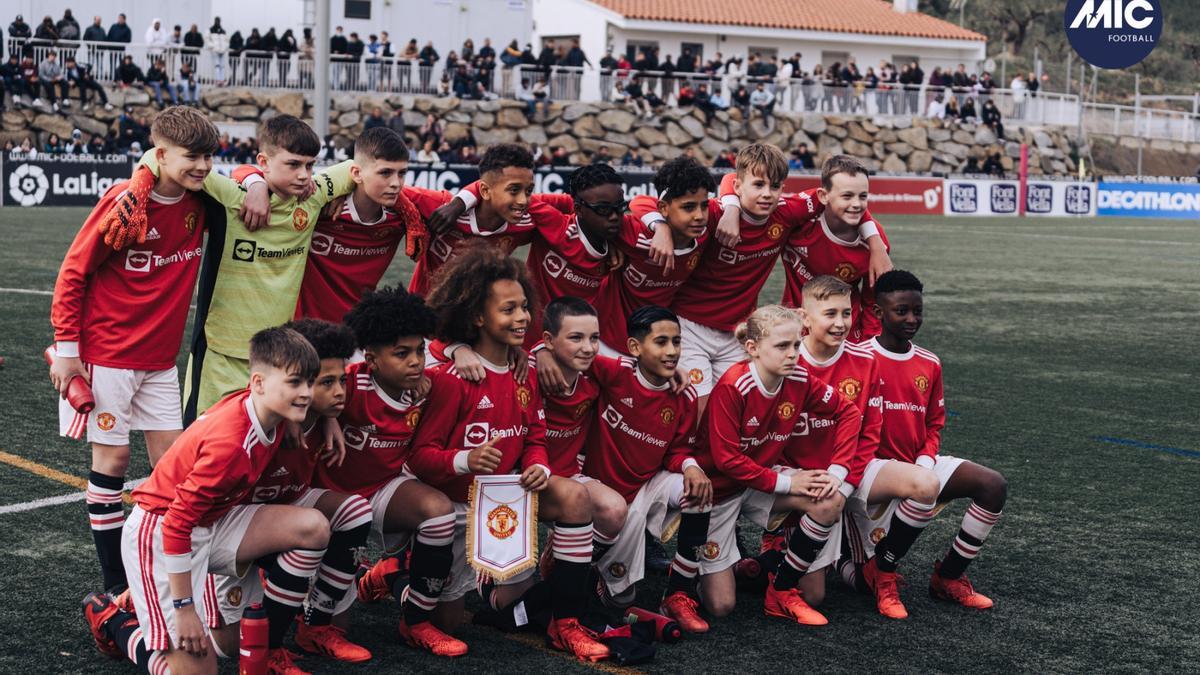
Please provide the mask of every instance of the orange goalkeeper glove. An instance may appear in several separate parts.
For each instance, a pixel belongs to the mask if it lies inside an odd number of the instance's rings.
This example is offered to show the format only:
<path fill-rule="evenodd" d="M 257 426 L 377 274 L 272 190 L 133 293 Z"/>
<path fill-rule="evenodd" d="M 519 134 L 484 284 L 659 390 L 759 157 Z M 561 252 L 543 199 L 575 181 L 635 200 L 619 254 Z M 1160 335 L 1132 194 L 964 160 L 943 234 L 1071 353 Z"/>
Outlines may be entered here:
<path fill-rule="evenodd" d="M 98 225 L 98 231 L 104 235 L 104 242 L 115 250 L 120 250 L 134 243 L 144 243 L 148 226 L 146 211 L 150 192 L 156 181 L 154 174 L 146 166 L 139 166 L 135 171 L 125 191 L 118 197 L 113 205 Z"/>
<path fill-rule="evenodd" d="M 424 222 L 419 219 L 409 221 L 406 225 L 406 253 L 412 260 L 417 261 L 423 256 L 427 247 L 429 235 Z"/>

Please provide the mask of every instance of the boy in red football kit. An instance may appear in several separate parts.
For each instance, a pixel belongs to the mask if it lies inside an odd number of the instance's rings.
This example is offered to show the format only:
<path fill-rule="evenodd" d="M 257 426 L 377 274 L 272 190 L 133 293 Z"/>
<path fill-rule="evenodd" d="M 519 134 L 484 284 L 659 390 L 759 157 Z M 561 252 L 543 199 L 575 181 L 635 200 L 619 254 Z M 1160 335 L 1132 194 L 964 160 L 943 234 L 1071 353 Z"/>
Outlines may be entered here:
<path fill-rule="evenodd" d="M 891 269 L 887 239 L 868 211 L 869 183 L 867 170 L 860 161 L 847 155 L 834 155 L 822 165 L 821 185 L 816 191 L 806 191 L 783 198 L 781 208 L 794 208 L 801 203 L 817 215 L 792 224 L 783 255 L 786 282 L 782 303 L 787 306 L 798 307 L 802 301 L 802 288 L 809 279 L 821 275 L 834 275 L 856 288 L 852 297 L 855 321 L 849 340 L 860 341 L 878 334 L 879 328 L 869 311 L 872 295 L 872 282 L 877 275 Z M 726 179 L 722 184 L 722 201 L 725 212 L 717 232 L 727 231 L 745 206 L 745 200 L 725 192 L 731 183 Z"/>
<path fill-rule="evenodd" d="M 197 192 L 212 167 L 212 155 L 218 147 L 218 131 L 202 113 L 187 107 L 171 107 L 157 117 L 151 131 L 162 172 L 148 195 L 147 215 L 152 225 L 146 241 L 120 253 L 105 244 L 96 227 L 130 182 L 117 183 L 102 197 L 71 245 L 59 272 L 51 308 L 57 352 L 49 378 L 64 399 L 60 404 L 60 432 L 77 439 L 85 430 L 93 448 L 86 503 L 106 590 L 119 593 L 127 583 L 119 549 L 124 516 L 121 493 L 129 460 L 129 431 L 143 430 L 151 463 L 156 463 L 182 430 L 178 375 L 175 363 L 188 314 L 188 308 L 201 257 L 205 210 Z M 68 383 L 77 376 L 90 383 L 97 404 L 91 414 L 77 414 L 65 401 Z"/>
<path fill-rule="evenodd" d="M 372 658 L 368 650 L 347 640 L 342 629 L 331 625 L 332 609 L 346 594 L 357 568 L 356 551 L 365 546 L 371 526 L 371 508 L 363 497 L 312 487 L 314 471 L 320 458 L 312 449 L 322 447 L 326 441 L 323 420 L 336 418 L 344 408 L 346 396 L 346 365 L 356 349 L 353 334 L 344 326 L 314 319 L 305 319 L 284 325 L 299 333 L 314 347 L 320 360 L 320 368 L 314 384 L 311 404 L 301 428 L 306 451 L 296 452 L 284 449 L 276 453 L 243 503 L 287 504 L 317 509 L 329 520 L 331 535 L 316 580 L 306 602 L 304 615 L 296 634 L 296 643 L 306 651 L 350 662 L 362 662 Z M 249 573 L 242 577 L 213 575 L 214 592 L 210 598 L 216 601 L 217 610 L 208 616 L 214 644 L 222 655 L 238 654 L 240 622 L 244 608 L 261 601 L 263 588 L 257 573 Z"/>
<path fill-rule="evenodd" d="M 625 264 L 619 275 L 612 275 L 603 282 L 594 302 L 601 320 L 601 353 L 611 357 L 625 355 L 627 335 L 626 318 L 638 308 L 652 305 L 668 307 L 679 288 L 698 265 L 710 233 L 707 227 L 709 193 L 716 187 L 708 169 L 692 158 L 682 156 L 662 164 L 652 179 L 659 198 L 637 197 L 630 207 L 645 214 L 644 222 L 635 216 L 625 216 L 617 246 L 625 258 Z M 657 238 L 670 238 L 668 256 L 654 257 L 651 246 Z M 649 223 L 666 220 L 667 228 L 654 228 Z"/>
<path fill-rule="evenodd" d="M 338 323 L 365 292 L 375 288 L 390 265 L 402 239 L 407 241 L 407 254 L 415 260 L 420 258 L 426 236 L 421 214 L 403 192 L 409 152 L 402 136 L 383 126 L 366 131 L 354 141 L 354 163 L 349 170 L 356 189 L 345 199 L 330 204 L 337 209 L 331 216 L 329 207 L 323 212 L 314 232 L 296 309 L 296 316 L 316 318 Z M 239 172 L 244 169 L 259 170 L 253 167 L 240 167 Z"/>
<path fill-rule="evenodd" d="M 303 600 L 330 538 L 327 518 L 314 509 L 275 504 L 242 504 L 282 443 L 285 422 L 301 423 L 305 419 L 320 362 L 313 347 L 299 334 L 287 328 L 271 328 L 253 335 L 249 349 L 252 373 L 248 389 L 229 395 L 182 434 L 158 463 L 147 482 L 133 492 L 135 506 L 123 529 L 122 548 L 137 622 L 113 621 L 121 612 L 105 594 L 92 594 L 83 607 L 98 646 L 109 655 L 127 654 L 148 671 L 150 660 L 141 661 L 142 653 L 159 652 L 172 671 L 216 673 L 216 664 L 205 621 L 216 610 L 208 593 L 208 572 L 242 577 L 254 563 L 266 572 L 265 606 L 270 625 L 270 667 L 274 673 L 299 673 L 281 642 Z"/>
<path fill-rule="evenodd" d="M 433 333 L 435 317 L 421 297 L 392 287 L 367 292 L 345 317 L 365 358 L 347 369 L 349 380 L 346 405 L 339 419 L 347 444 L 347 458 L 340 465 L 319 465 L 315 484 L 364 497 L 371 503 L 373 535 L 387 555 L 356 586 L 361 601 L 381 600 L 390 593 L 401 607 L 400 636 L 407 644 L 441 656 L 458 656 L 467 653 L 467 645 L 441 631 L 431 620 L 453 560 L 454 511 L 451 502 L 441 491 L 416 479 L 404 466 L 411 453 L 414 433 L 426 411 L 424 398 L 417 392 L 425 371 L 424 339 Z M 394 554 L 407 544 L 411 544 L 410 583 L 406 584 Z M 347 611 L 355 596 L 348 594 L 336 610 L 339 616 Z"/>
<path fill-rule="evenodd" d="M 830 419 L 834 427 L 833 456 L 843 463 L 855 452 L 862 416 L 850 401 L 797 363 L 801 326 L 795 312 L 776 304 L 758 308 L 736 332 L 750 358 L 730 368 L 716 385 L 699 429 L 700 464 L 713 477 L 714 507 L 700 568 L 702 595 L 706 609 L 717 616 L 726 616 L 734 607 L 736 593 L 733 566 L 738 560 L 735 525 L 740 514 L 766 529 L 775 514 L 803 514 L 788 542 L 787 551 L 767 589 L 764 606 L 767 615 L 785 618 L 806 625 L 825 625 L 828 620 L 805 602 L 801 579 L 826 544 L 845 504 L 844 464 L 811 470 L 776 470 L 787 444 L 806 427 L 807 420 L 818 416 Z"/>
<path fill-rule="evenodd" d="M 923 322 L 923 286 L 913 274 L 897 270 L 881 275 L 877 281 L 874 314 L 883 327 L 880 335 L 869 343 L 878 362 L 883 402 L 883 419 L 878 458 L 892 462 L 907 462 L 933 470 L 941 487 L 934 502 L 920 503 L 911 498 L 894 500 L 883 516 L 868 515 L 864 509 L 851 509 L 858 542 L 869 560 L 862 569 L 862 578 L 875 595 L 880 613 L 890 618 L 903 619 L 908 615 L 898 595 L 896 566 L 941 506 L 960 497 L 972 499 L 959 531 L 944 559 L 935 564 L 929 587 L 932 596 L 978 610 L 993 607 L 993 601 L 974 590 L 965 573 L 1001 515 L 1007 493 L 1007 482 L 1000 473 L 972 462 L 939 453 L 945 417 L 941 364 L 936 356 L 911 342 Z M 879 463 L 872 463 L 859 489 L 871 495 L 871 469 Z M 872 546 L 877 533 L 883 536 Z"/>
<path fill-rule="evenodd" d="M 673 514 L 682 511 L 676 557 L 671 561 L 667 587 L 660 611 L 678 621 L 684 630 L 695 633 L 708 631 L 708 625 L 697 613 L 696 584 L 698 553 L 708 529 L 712 492 L 711 483 L 694 458 L 695 392 L 690 386 L 678 393 L 672 387 L 680 352 L 680 331 L 677 317 L 664 307 L 645 306 L 632 313 L 626 323 L 629 331 L 625 347 L 634 356 L 617 359 L 601 356 L 595 359 L 590 373 L 600 387 L 599 417 L 588 440 L 583 473 L 617 492 L 629 506 L 615 544 L 598 562 L 598 570 L 608 602 L 622 607 L 632 603 L 635 583 L 643 577 L 647 530 L 660 540 L 669 538 Z"/>
<path fill-rule="evenodd" d="M 579 483 L 551 474 L 545 444 L 545 417 L 534 377 L 519 385 L 508 366 L 514 350 L 522 349 L 530 317 L 529 306 L 537 300 L 523 264 L 500 251 L 481 243 L 466 248 L 445 268 L 429 300 L 438 317 L 436 334 L 441 341 L 467 343 L 483 361 L 488 373 L 482 382 L 470 383 L 460 377 L 451 363 L 431 370 L 432 383 L 422 423 L 418 427 L 408 467 L 424 481 L 442 490 L 455 504 L 456 522 L 452 577 L 441 597 L 447 628 L 462 620 L 463 598 L 475 576 L 465 558 L 466 497 L 474 474 L 503 474 L 520 470 L 523 489 L 540 492 L 538 518 L 554 522 L 553 571 L 548 582 L 553 594 L 553 610 L 547 633 L 552 646 L 591 662 L 609 656 L 609 649 L 588 635 L 579 622 L 587 597 L 587 578 L 592 556 L 593 528 L 587 490 Z M 493 608 L 507 607 L 534 585 L 529 574 L 519 574 L 500 583 L 484 596 Z"/>

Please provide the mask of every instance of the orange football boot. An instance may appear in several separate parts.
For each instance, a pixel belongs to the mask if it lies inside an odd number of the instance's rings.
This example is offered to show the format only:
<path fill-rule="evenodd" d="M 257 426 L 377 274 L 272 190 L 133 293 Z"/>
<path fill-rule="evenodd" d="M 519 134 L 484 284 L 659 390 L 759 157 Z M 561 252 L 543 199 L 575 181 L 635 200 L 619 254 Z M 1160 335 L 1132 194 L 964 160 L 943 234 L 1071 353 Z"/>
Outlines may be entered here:
<path fill-rule="evenodd" d="M 295 636 L 296 644 L 307 652 L 322 655 L 340 661 L 352 663 L 359 663 L 368 661 L 373 657 L 370 651 L 346 638 L 344 629 L 331 625 L 311 626 L 301 622 L 298 627 Z"/>
<path fill-rule="evenodd" d="M 871 558 L 863 568 L 864 579 L 876 596 L 878 610 L 883 616 L 893 619 L 908 619 L 908 613 L 900 599 L 898 587 L 898 576 L 896 572 L 888 572 L 880 571 L 877 566 L 876 558 Z"/>
<path fill-rule="evenodd" d="M 709 631 L 709 625 L 699 614 L 697 610 L 699 603 L 693 598 L 683 591 L 675 591 L 663 599 L 660 608 L 660 613 L 675 620 L 685 632 L 694 633 L 703 633 Z"/>
<path fill-rule="evenodd" d="M 778 590 L 771 586 L 767 587 L 764 603 L 765 615 L 790 619 L 802 625 L 817 626 L 827 625 L 828 621 L 826 617 L 807 603 L 804 599 L 799 589 L 795 588 L 784 590 Z"/>
<path fill-rule="evenodd" d="M 931 596 L 936 599 L 954 602 L 968 608 L 980 610 L 990 609 L 994 606 L 994 602 L 986 596 L 975 591 L 965 573 L 957 579 L 947 579 L 939 575 L 940 562 L 934 564 L 934 572 L 930 579 L 929 591 Z"/>
<path fill-rule="evenodd" d="M 279 648 L 270 650 L 268 659 L 267 670 L 268 675 L 312 675 L 308 672 L 300 668 L 294 663 L 294 659 L 299 657 L 285 648 Z"/>
<path fill-rule="evenodd" d="M 466 643 L 451 636 L 438 629 L 432 622 L 426 621 L 409 626 L 402 619 L 399 625 L 399 633 L 402 639 L 408 646 L 427 651 L 437 656 L 454 657 L 465 655 L 469 651 Z"/>
<path fill-rule="evenodd" d="M 380 560 L 374 565 L 362 576 L 357 581 L 357 602 L 370 603 L 381 601 L 391 597 L 391 589 L 387 582 L 387 577 L 400 571 L 400 561 L 397 557 L 391 556 Z"/>
<path fill-rule="evenodd" d="M 609 648 L 595 639 L 595 633 L 583 627 L 576 617 L 552 620 L 547 631 L 548 640 L 553 648 L 572 654 L 581 661 L 590 662 L 599 661 L 611 655 Z"/>

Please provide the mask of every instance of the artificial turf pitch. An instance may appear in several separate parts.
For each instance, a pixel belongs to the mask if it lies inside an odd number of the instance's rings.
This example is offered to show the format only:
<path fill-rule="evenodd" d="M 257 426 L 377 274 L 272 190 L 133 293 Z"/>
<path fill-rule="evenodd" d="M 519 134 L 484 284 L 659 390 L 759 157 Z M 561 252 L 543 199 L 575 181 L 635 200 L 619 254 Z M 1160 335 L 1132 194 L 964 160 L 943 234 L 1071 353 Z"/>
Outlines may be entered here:
<path fill-rule="evenodd" d="M 994 611 L 977 613 L 933 601 L 926 592 L 928 573 L 954 537 L 965 503 L 954 504 L 933 522 L 901 566 L 910 620 L 894 623 L 877 615 L 870 600 L 833 583 L 824 607 L 831 625 L 812 630 L 762 616 L 761 598 L 741 593 L 735 614 L 713 622 L 712 633 L 662 648 L 644 672 L 1174 672 L 1200 669 L 1196 583 L 1200 568 L 1196 536 L 1196 486 L 1200 481 L 1200 395 L 1196 391 L 1195 319 L 1200 306 L 1200 226 L 1182 220 L 886 218 L 897 266 L 916 272 L 926 284 L 926 324 L 916 341 L 942 357 L 949 413 L 943 452 L 972 459 L 1004 472 L 1011 486 L 1004 516 L 968 573 L 978 589 L 997 600 Z M 78 603 L 100 580 L 82 500 L 16 512 L 11 506 L 79 491 L 59 481 L 86 477 L 89 453 L 84 444 L 57 437 L 55 402 L 40 352 L 52 339 L 47 313 L 57 269 L 85 209 L 0 209 L 0 357 L 0 486 L 0 673 L 133 672 L 131 663 L 107 661 L 93 649 Z M 467 625 L 461 632 L 472 652 L 453 662 L 426 656 L 396 644 L 396 608 L 386 603 L 356 609 L 352 636 L 375 653 L 371 665 L 343 666 L 311 656 L 300 665 L 317 672 L 446 672 L 463 669 L 492 673 L 579 672 L 595 670 L 544 649 L 539 636 L 514 637 Z M 135 441 L 129 478 L 146 476 L 149 468 L 140 441 Z M 62 473 L 57 481 L 13 465 L 15 455 Z M 651 576 L 638 603 L 653 608 L 664 579 Z M 402 259 L 387 275 L 391 283 L 406 282 L 412 264 Z M 777 300 L 783 278 L 777 272 L 763 293 L 763 302 Z"/>

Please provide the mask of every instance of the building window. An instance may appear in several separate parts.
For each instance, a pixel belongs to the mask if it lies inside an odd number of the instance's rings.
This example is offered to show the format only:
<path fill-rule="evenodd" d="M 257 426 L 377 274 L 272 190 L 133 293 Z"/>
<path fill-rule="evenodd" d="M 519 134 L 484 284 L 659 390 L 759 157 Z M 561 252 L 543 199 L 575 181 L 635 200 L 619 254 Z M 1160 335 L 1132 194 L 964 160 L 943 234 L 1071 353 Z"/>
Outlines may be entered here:
<path fill-rule="evenodd" d="M 344 7 L 344 18 L 351 19 L 365 19 L 369 20 L 371 17 L 371 0 L 345 0 Z"/>
<path fill-rule="evenodd" d="M 659 45 L 657 41 L 647 41 L 631 40 L 626 42 L 625 56 L 632 63 L 636 61 L 638 57 L 638 52 L 642 50 L 647 50 L 658 49 Z"/>
<path fill-rule="evenodd" d="M 703 64 L 704 45 L 701 43 L 683 42 L 681 45 L 681 55 L 684 51 L 688 51 L 693 56 L 698 67 Z"/>
<path fill-rule="evenodd" d="M 843 67 L 848 60 L 850 55 L 849 52 L 833 51 L 821 51 L 821 64 L 827 69 L 835 63 L 841 64 Z"/>

